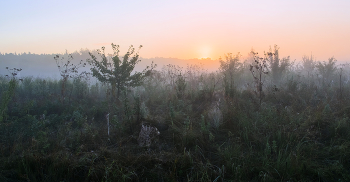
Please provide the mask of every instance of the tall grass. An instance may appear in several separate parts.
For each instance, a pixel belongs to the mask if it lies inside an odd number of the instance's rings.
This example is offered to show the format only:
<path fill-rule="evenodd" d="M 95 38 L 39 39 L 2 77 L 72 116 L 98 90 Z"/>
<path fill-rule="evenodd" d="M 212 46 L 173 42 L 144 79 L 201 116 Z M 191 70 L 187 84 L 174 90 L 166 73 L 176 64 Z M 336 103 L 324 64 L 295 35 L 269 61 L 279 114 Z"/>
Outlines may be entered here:
<path fill-rule="evenodd" d="M 78 78 L 65 80 L 65 102 L 61 102 L 62 81 L 39 78 L 27 77 L 15 82 L 4 76 L 0 76 L 1 115 L 0 136 L 0 180 L 5 181 L 164 181 L 350 181 L 350 133 L 350 102 L 349 97 L 349 68 L 343 65 L 340 80 L 339 74 L 321 75 L 317 68 L 289 67 L 287 71 L 278 72 L 282 75 L 275 84 L 276 77 L 261 72 L 262 78 L 252 74 L 244 62 L 237 81 L 228 82 L 228 76 L 224 77 L 223 72 L 207 73 L 197 66 L 188 67 L 187 73 L 170 64 L 161 71 L 153 70 L 142 86 L 135 89 L 126 89 L 120 99 L 121 104 L 111 104 L 110 86 L 98 82 L 94 83 Z M 150 147 L 140 147 L 137 140 L 142 126 L 143 122 L 158 129 L 160 133 Z M 110 112 L 108 125 L 105 115 Z M 259 87 L 252 87 L 256 82 Z"/>

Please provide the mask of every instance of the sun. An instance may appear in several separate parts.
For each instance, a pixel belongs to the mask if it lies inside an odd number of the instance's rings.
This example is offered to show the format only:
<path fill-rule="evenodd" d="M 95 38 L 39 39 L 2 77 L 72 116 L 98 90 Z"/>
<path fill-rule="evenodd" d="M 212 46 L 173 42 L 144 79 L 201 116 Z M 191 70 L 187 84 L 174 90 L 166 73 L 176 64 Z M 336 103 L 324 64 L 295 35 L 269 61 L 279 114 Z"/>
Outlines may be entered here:
<path fill-rule="evenodd" d="M 199 59 L 205 59 L 210 57 L 211 55 L 212 50 L 210 46 L 201 46 L 199 49 L 198 54 L 199 52 L 198 56 L 199 54 Z"/>

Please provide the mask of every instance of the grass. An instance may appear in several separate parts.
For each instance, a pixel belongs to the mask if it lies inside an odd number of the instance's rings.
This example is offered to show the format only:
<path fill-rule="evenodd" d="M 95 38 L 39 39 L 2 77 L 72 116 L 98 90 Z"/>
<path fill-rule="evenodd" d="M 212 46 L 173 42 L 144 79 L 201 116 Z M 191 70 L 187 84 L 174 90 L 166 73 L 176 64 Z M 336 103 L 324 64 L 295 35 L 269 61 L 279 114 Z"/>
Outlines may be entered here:
<path fill-rule="evenodd" d="M 181 75 L 181 82 L 174 82 L 181 84 L 181 89 L 173 89 L 167 84 L 169 80 L 174 79 L 163 72 L 155 72 L 144 82 L 143 89 L 138 88 L 137 95 L 126 91 L 121 98 L 122 104 L 117 106 L 111 103 L 108 85 L 99 83 L 91 84 L 83 80 L 68 80 L 65 86 L 66 101 L 61 103 L 61 81 L 28 77 L 16 82 L 16 88 L 11 92 L 11 79 L 0 75 L 0 92 L 1 100 L 6 102 L 6 106 L 2 106 L 3 119 L 0 125 L 0 181 L 7 181 L 350 181 L 350 115 L 349 108 L 350 102 L 345 95 L 350 92 L 350 87 L 343 83 L 341 102 L 337 96 L 336 87 L 323 86 L 321 82 L 317 84 L 317 78 L 306 80 L 301 79 L 302 73 L 290 71 L 280 81 L 278 86 L 274 85 L 267 74 L 263 89 L 264 97 L 243 85 L 235 85 L 233 94 L 223 96 L 219 103 L 215 93 L 222 92 L 225 83 L 220 78 L 220 73 L 210 74 L 203 72 L 195 77 L 191 77 L 191 90 L 187 89 L 186 74 Z M 142 122 L 157 127 L 161 134 L 149 147 L 139 147 L 137 140 Z M 222 115 L 221 121 L 213 124 L 215 118 L 210 114 L 213 103 Z M 240 80 L 252 80 L 249 69 L 241 71 Z M 110 113 L 110 132 L 109 136 L 105 114 Z M 209 83 L 201 88 L 193 86 L 197 83 Z M 342 79 L 347 79 L 344 70 Z"/>

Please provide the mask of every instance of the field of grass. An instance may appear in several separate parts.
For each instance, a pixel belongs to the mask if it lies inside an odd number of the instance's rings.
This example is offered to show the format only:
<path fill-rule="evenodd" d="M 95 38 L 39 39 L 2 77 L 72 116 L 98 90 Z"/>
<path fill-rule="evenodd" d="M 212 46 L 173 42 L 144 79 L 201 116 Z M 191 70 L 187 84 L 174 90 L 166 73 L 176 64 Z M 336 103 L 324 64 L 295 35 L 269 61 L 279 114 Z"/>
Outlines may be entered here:
<path fill-rule="evenodd" d="M 0 181 L 189 181 L 350 181 L 350 87 L 347 67 L 324 62 L 310 70 L 305 65 L 300 67 L 290 64 L 283 68 L 282 62 L 275 67 L 271 63 L 265 71 L 259 58 L 249 64 L 240 62 L 232 55 L 222 62 L 220 72 L 208 73 L 195 66 L 190 66 L 184 69 L 169 65 L 158 71 L 153 70 L 143 82 L 142 86 L 124 89 L 119 99 L 114 99 L 110 84 L 89 81 L 81 78 L 59 80 L 27 77 L 22 79 L 1 74 L 0 79 L 1 116 L 0 121 Z M 152 139 L 149 147 L 139 145 L 138 138 L 143 122 L 160 130 L 160 135 Z"/>

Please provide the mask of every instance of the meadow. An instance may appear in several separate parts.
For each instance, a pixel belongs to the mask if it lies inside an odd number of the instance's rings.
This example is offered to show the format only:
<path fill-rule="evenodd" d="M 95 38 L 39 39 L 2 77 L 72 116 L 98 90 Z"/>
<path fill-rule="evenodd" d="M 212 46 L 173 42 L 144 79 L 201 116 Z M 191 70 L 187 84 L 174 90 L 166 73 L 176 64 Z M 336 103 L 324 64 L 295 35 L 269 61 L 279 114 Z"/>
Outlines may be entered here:
<path fill-rule="evenodd" d="M 132 72 L 125 77 L 125 84 L 119 87 L 112 80 L 98 81 L 91 81 L 92 76 L 102 80 L 103 74 L 96 74 L 100 69 L 82 74 L 77 71 L 85 62 L 70 66 L 69 60 L 55 57 L 62 78 L 60 80 L 29 77 L 19 78 L 17 74 L 21 68 L 8 68 L 9 74 L 0 76 L 0 181 L 194 181 L 350 181 L 350 103 L 349 64 L 338 64 L 334 57 L 326 61 L 318 61 L 306 56 L 297 64 L 288 58 L 280 58 L 277 47 L 262 55 L 252 52 L 249 59 L 241 60 L 240 55 L 227 54 L 220 62 L 220 69 L 216 72 L 208 72 L 199 65 L 189 65 L 185 68 L 170 64 L 161 68 L 152 67 L 140 73 L 138 82 L 128 82 L 130 77 L 136 74 Z M 140 145 L 140 132 L 144 125 L 157 128 L 160 134 L 149 138 L 150 145 Z M 135 65 L 138 57 L 131 52 L 124 60 L 129 63 L 136 58 Z M 101 53 L 102 59 L 107 61 L 116 60 Z M 99 56 L 92 56 L 91 60 L 100 60 Z"/>

